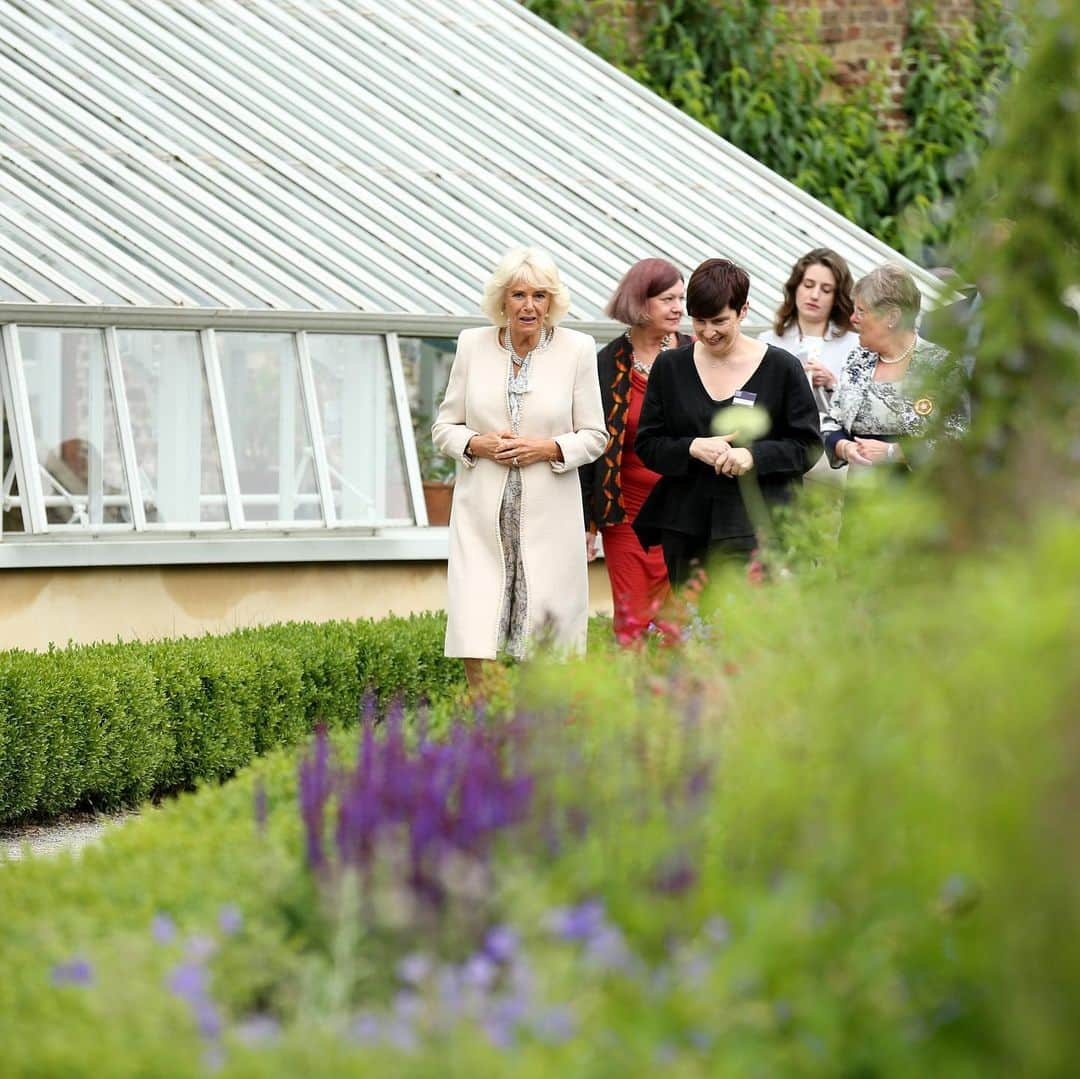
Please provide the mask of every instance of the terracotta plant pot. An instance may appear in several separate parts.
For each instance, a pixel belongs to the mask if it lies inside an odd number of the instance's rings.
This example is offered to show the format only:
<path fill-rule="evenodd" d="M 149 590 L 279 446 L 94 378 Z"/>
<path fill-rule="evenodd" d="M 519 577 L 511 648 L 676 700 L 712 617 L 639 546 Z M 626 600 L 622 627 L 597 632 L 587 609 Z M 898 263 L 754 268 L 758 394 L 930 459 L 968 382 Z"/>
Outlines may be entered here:
<path fill-rule="evenodd" d="M 423 481 L 423 487 L 428 518 L 429 526 L 445 526 L 449 524 L 453 491 L 453 483 Z"/>

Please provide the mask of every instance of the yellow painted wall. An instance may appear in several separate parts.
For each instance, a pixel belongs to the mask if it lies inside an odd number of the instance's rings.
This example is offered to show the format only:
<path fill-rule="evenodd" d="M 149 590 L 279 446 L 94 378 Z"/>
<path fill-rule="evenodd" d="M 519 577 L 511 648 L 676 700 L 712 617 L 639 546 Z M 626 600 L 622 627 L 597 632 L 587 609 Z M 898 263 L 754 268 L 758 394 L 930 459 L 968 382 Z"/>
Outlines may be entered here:
<path fill-rule="evenodd" d="M 6 570 L 0 573 L 0 649 L 18 648 L 40 650 L 52 643 L 60 645 L 108 640 L 143 640 L 226 632 L 241 627 L 293 620 L 322 621 L 411 613 L 444 608 L 446 597 L 446 567 L 444 562 L 379 562 L 183 567 L 163 567 Z M 610 589 L 602 563 L 590 567 L 590 606 L 595 612 L 611 613 Z"/>

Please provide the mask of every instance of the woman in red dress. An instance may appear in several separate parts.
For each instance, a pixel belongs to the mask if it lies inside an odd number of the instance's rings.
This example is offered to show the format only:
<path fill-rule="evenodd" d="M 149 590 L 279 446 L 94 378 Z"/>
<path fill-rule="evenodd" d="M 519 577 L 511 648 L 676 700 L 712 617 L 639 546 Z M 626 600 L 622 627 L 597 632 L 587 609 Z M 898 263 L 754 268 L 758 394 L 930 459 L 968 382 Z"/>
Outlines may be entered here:
<path fill-rule="evenodd" d="M 616 289 L 607 307 L 607 315 L 629 328 L 598 353 L 598 369 L 609 438 L 606 452 L 594 463 L 579 469 L 584 499 L 587 551 L 590 561 L 597 556 L 597 534 L 602 537 L 605 560 L 612 589 L 615 634 L 620 643 L 631 643 L 643 634 L 670 591 L 667 572 L 660 548 L 646 552 L 630 526 L 659 476 L 644 466 L 633 448 L 640 411 L 652 363 L 661 351 L 688 343 L 690 338 L 677 332 L 684 314 L 684 289 L 682 276 L 676 267 L 665 259 L 651 258 L 634 263 Z"/>

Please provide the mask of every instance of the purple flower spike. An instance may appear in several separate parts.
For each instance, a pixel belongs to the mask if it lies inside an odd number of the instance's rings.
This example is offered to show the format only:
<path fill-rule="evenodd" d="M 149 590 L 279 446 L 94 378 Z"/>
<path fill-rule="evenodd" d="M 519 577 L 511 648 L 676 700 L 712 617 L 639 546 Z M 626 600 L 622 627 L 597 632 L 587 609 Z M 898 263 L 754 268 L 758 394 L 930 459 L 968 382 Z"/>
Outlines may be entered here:
<path fill-rule="evenodd" d="M 563 940 L 570 941 L 586 942 L 595 937 L 605 929 L 607 924 L 603 904 L 595 900 L 587 900 L 574 907 L 555 909 L 548 914 L 548 924 L 552 931 Z"/>
<path fill-rule="evenodd" d="M 323 849 L 323 822 L 325 805 L 330 793 L 329 760 L 329 748 L 326 727 L 321 723 L 316 730 L 316 741 L 314 756 L 301 762 L 299 780 L 299 795 L 307 845 L 308 863 L 314 869 L 322 868 L 325 863 L 325 853 Z"/>
<path fill-rule="evenodd" d="M 412 953 L 401 960 L 396 967 L 399 980 L 409 985 L 417 986 L 425 982 L 432 972 L 432 961 L 425 955 L 421 953 Z"/>
<path fill-rule="evenodd" d="M 368 1010 L 358 1014 L 350 1026 L 350 1035 L 354 1041 L 363 1046 L 371 1046 L 379 1043 L 382 1036 L 382 1025 L 378 1016 Z"/>
<path fill-rule="evenodd" d="M 190 962 L 179 965 L 173 969 L 167 980 L 167 986 L 173 994 L 195 1006 L 202 1002 L 207 996 L 206 972 L 204 967 L 198 963 Z"/>
<path fill-rule="evenodd" d="M 492 928 L 485 937 L 484 950 L 493 961 L 500 964 L 508 963 L 518 952 L 520 940 L 518 934 L 512 929 L 506 926 L 501 925 Z"/>
<path fill-rule="evenodd" d="M 234 935 L 240 931 L 243 925 L 243 915 L 235 905 L 229 904 L 221 907 L 219 913 L 218 922 L 221 932 L 227 935 Z"/>
<path fill-rule="evenodd" d="M 153 919 L 151 925 L 152 936 L 156 942 L 163 945 L 173 942 L 177 933 L 176 925 L 173 919 L 167 914 L 156 914 Z"/>
<path fill-rule="evenodd" d="M 494 962 L 486 955 L 480 953 L 469 958 L 462 967 L 462 980 L 464 984 L 474 989 L 484 991 L 491 987 L 497 975 L 497 968 Z"/>
<path fill-rule="evenodd" d="M 57 986 L 87 986 L 93 983 L 94 977 L 93 967 L 86 959 L 76 958 L 67 962 L 54 965 L 51 974 L 53 984 Z"/>
<path fill-rule="evenodd" d="M 254 788 L 254 816 L 257 830 L 260 835 L 265 834 L 268 818 L 268 797 L 264 781 L 261 777 L 256 780 Z"/>
<path fill-rule="evenodd" d="M 198 1001 L 193 1007 L 199 1033 L 206 1041 L 215 1040 L 220 1037 L 222 1029 L 222 1021 L 218 1010 L 211 1000 L 207 998 Z"/>

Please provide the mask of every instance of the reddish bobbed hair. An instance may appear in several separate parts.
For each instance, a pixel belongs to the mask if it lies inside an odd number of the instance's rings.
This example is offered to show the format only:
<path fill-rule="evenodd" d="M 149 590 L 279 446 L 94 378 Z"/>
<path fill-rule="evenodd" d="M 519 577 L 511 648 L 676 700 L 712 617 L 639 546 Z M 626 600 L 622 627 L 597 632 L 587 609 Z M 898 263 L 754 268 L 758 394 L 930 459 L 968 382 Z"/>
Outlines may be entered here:
<path fill-rule="evenodd" d="M 617 286 L 606 308 L 607 316 L 627 326 L 641 325 L 647 320 L 646 307 L 648 300 L 659 295 L 683 280 L 682 275 L 675 265 L 663 258 L 647 258 L 633 264 Z"/>

